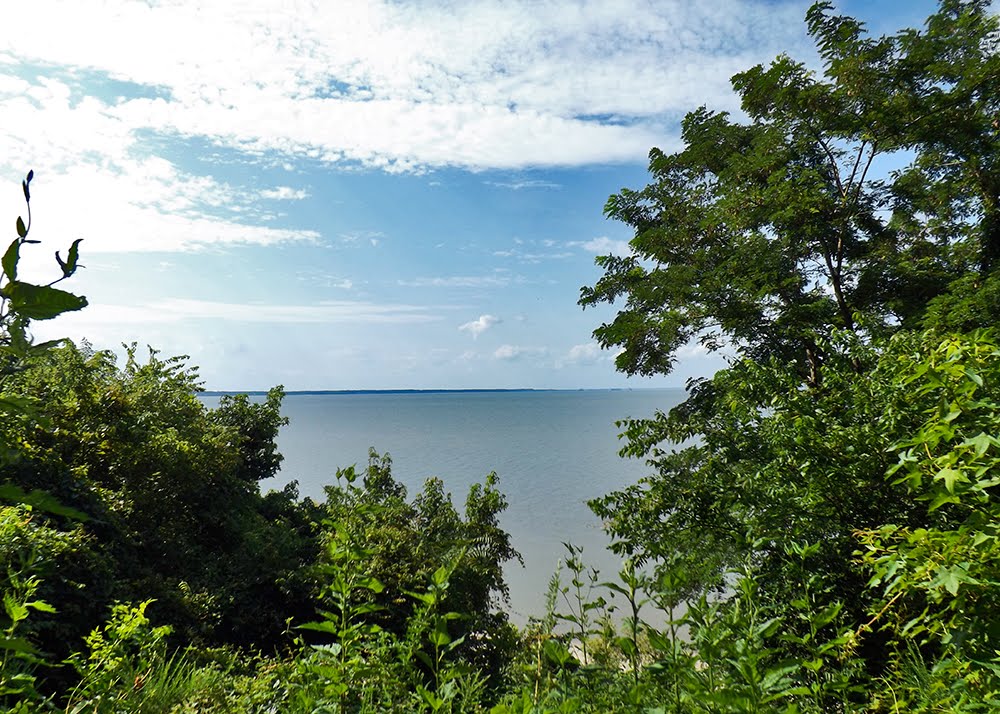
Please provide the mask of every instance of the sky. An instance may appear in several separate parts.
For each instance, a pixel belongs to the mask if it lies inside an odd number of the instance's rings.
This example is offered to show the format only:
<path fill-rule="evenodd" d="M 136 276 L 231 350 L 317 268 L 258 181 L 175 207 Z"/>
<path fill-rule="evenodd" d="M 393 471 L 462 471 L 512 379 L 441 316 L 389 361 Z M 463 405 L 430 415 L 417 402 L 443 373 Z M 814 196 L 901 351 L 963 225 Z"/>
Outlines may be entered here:
<path fill-rule="evenodd" d="M 391 389 L 676 387 L 724 366 L 726 358 L 693 345 L 682 349 L 672 375 L 630 379 L 614 370 L 614 352 L 600 349 L 590 333 L 615 315 L 613 307 L 580 309 L 579 290 L 600 278 L 595 255 L 627 253 L 631 230 L 602 215 L 609 194 L 646 185 L 649 148 L 678 149 L 680 119 L 699 105 L 740 115 L 730 76 L 784 53 L 819 68 L 803 19 L 809 3 L 796 0 L 523 1 L 233 0 L 222 2 L 79 0 L 6 3 L 0 47 L 0 221 L 26 215 L 19 180 L 33 168 L 31 237 L 44 241 L 25 257 L 20 273 L 38 282 L 58 275 L 52 253 L 81 237 L 81 269 L 65 287 L 89 299 L 86 310 L 34 325 L 36 338 L 69 337 L 121 352 L 121 342 L 151 345 L 166 355 L 188 354 L 208 389 Z M 865 20 L 876 35 L 921 24 L 935 4 L 926 0 L 862 2 L 839 2 L 838 10 Z"/>

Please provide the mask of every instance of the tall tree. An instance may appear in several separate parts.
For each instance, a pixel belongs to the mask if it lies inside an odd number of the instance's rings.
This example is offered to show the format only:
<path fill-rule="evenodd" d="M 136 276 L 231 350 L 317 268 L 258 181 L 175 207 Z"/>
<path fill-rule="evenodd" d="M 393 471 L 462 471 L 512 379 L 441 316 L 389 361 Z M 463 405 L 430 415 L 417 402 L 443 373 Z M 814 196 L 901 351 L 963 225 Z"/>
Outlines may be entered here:
<path fill-rule="evenodd" d="M 997 52 L 998 22 L 985 1 L 946 1 L 922 31 L 907 30 L 891 36 L 870 39 L 859 21 L 833 15 L 829 2 L 814 4 L 806 21 L 825 65 L 821 76 L 785 55 L 732 77 L 748 123 L 703 107 L 687 115 L 682 124 L 683 150 L 670 155 L 654 148 L 650 154 L 651 183 L 640 191 L 625 189 L 608 199 L 606 214 L 635 228 L 631 256 L 598 258 L 606 273 L 595 286 L 582 288 L 581 305 L 626 300 L 616 319 L 594 331 L 602 346 L 622 348 L 616 366 L 629 374 L 669 373 L 677 349 L 693 338 L 713 349 L 729 344 L 743 357 L 758 360 L 774 357 L 794 363 L 810 386 L 820 384 L 824 355 L 819 343 L 837 328 L 869 335 L 916 324 L 933 298 L 949 295 L 949 285 L 962 292 L 993 279 L 1000 242 L 1000 162 L 1000 56 Z"/>
<path fill-rule="evenodd" d="M 916 399 L 901 388 L 893 365 L 915 346 L 904 333 L 913 328 L 971 328 L 992 325 L 1000 311 L 997 180 L 1000 163 L 1000 22 L 984 1 L 943 0 L 924 28 L 873 39 L 858 20 L 836 15 L 827 1 L 814 4 L 805 18 L 824 65 L 819 73 L 785 56 L 732 77 L 747 120 L 740 121 L 703 107 L 687 115 L 682 124 L 683 149 L 671 155 L 654 148 L 650 154 L 651 184 L 640 190 L 625 189 L 608 200 L 605 214 L 634 228 L 631 255 L 598 257 L 604 276 L 581 292 L 581 305 L 620 304 L 617 316 L 594 332 L 603 347 L 620 349 L 616 366 L 630 375 L 670 373 L 678 349 L 691 340 L 732 353 L 731 368 L 693 384 L 689 399 L 670 413 L 627 423 L 628 455 L 647 458 L 656 472 L 643 482 L 592 503 L 625 553 L 679 566 L 702 588 L 720 584 L 726 568 L 749 557 L 763 575 L 760 595 L 776 606 L 791 600 L 795 589 L 786 549 L 789 539 L 817 544 L 812 565 L 827 578 L 827 597 L 845 602 L 844 617 L 859 623 L 874 596 L 865 593 L 867 576 L 852 565 L 857 533 L 890 523 L 915 528 L 951 517 L 940 511 L 929 517 L 926 506 L 886 479 L 892 443 L 909 438 L 936 403 Z M 878 662 L 881 643 L 869 637 L 870 662 Z M 662 444 L 693 439 L 697 443 L 673 451 Z"/>

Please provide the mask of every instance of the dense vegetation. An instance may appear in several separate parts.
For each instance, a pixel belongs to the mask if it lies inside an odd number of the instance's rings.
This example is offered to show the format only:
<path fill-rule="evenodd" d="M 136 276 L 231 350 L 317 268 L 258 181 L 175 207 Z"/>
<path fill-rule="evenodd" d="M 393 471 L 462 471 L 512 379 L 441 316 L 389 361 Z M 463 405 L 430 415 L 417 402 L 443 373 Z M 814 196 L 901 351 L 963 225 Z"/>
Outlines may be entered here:
<path fill-rule="evenodd" d="M 79 240 L 72 245 L 53 284 L 30 284 L 17 272 L 22 250 L 31 249 L 30 215 L 3 256 L 0 289 L 0 566 L 0 706 L 13 711 L 126 712 L 475 711 L 506 712 L 846 712 L 991 711 L 1000 706 L 1000 342 L 995 323 L 1000 306 L 1000 24 L 985 0 L 944 0 L 924 30 L 871 39 L 861 24 L 818 2 L 806 17 L 825 67 L 818 76 L 786 56 L 733 77 L 746 120 L 700 109 L 685 117 L 681 152 L 650 152 L 651 185 L 611 196 L 606 213 L 636 229 L 630 257 L 601 257 L 602 279 L 582 291 L 581 304 L 617 303 L 619 315 L 594 333 L 605 346 L 620 349 L 618 368 L 630 374 L 669 373 L 679 348 L 693 340 L 730 356 L 730 368 L 691 384 L 688 401 L 671 411 L 624 424 L 627 456 L 646 458 L 653 473 L 641 483 L 592 503 L 614 537 L 624 567 L 605 582 L 569 545 L 564 570 L 543 595 L 548 614 L 518 630 L 503 615 L 503 564 L 518 557 L 498 520 L 506 504 L 495 475 L 471 489 L 462 512 L 436 479 L 410 500 L 386 457 L 373 452 L 366 469 L 342 468 L 321 502 L 299 498 L 294 485 L 262 495 L 258 482 L 277 473 L 282 391 L 276 387 L 260 404 L 235 396 L 208 410 L 196 397 L 199 377 L 183 360 L 129 350 L 124 365 L 84 344 L 32 344 L 29 324 L 87 306 L 85 299 L 53 286 L 78 269 Z"/>

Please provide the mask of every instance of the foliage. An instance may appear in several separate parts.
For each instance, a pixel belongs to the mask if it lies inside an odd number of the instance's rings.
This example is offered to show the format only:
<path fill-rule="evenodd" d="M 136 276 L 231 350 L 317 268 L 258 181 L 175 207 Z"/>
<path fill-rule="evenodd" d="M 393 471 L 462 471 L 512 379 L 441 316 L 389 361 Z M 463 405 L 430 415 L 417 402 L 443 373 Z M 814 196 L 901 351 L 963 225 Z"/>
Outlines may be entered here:
<path fill-rule="evenodd" d="M 19 216 L 16 221 L 17 236 L 9 245 L 0 260 L 0 355 L 0 416 L 24 426 L 30 423 L 34 415 L 35 402 L 31 396 L 8 394 L 6 386 L 8 378 L 21 369 L 26 358 L 43 353 L 59 341 L 34 344 L 29 331 L 30 321 L 51 319 L 63 313 L 81 309 L 87 305 L 87 299 L 52 286 L 74 275 L 79 266 L 79 238 L 73 242 L 64 261 L 57 250 L 55 256 L 62 275 L 47 284 L 30 283 L 19 276 L 18 270 L 25 246 L 40 243 L 28 237 L 31 228 L 30 185 L 34 175 L 30 170 L 21 185 L 28 213 L 27 223 Z M 17 459 L 16 442 L 8 438 L 0 442 L 0 464 Z M 24 501 L 24 495 L 9 485 L 0 482 L 0 497 L 19 502 Z"/>
<path fill-rule="evenodd" d="M 44 655 L 31 641 L 33 632 L 37 632 L 37 622 L 28 618 L 34 613 L 55 613 L 54 607 L 38 596 L 39 574 L 55 553 L 72 546 L 73 542 L 71 537 L 58 531 L 41 526 L 33 520 L 30 507 L 0 507 L 0 566 L 4 575 L 0 589 L 3 595 L 3 612 L 0 616 L 0 702 L 37 702 L 41 697 L 37 689 L 35 671 L 38 666 L 44 664 Z"/>
<path fill-rule="evenodd" d="M 318 551 L 309 502 L 299 503 L 294 487 L 262 497 L 249 469 L 265 460 L 277 463 L 273 441 L 280 423 L 280 389 L 273 390 L 264 406 L 231 400 L 210 411 L 197 399 L 197 374 L 179 358 L 162 359 L 154 352 L 142 363 L 130 345 L 123 368 L 117 366 L 114 354 L 66 345 L 29 361 L 10 382 L 10 390 L 37 398 L 47 426 L 24 431 L 14 425 L 0 425 L 0 432 L 15 434 L 22 442 L 18 461 L 0 467 L 0 479 L 7 478 L 24 491 L 45 490 L 65 505 L 92 516 L 82 528 L 90 537 L 82 547 L 63 559 L 57 573 L 42 586 L 61 593 L 59 625 L 45 634 L 45 645 L 61 656 L 100 622 L 110 602 L 155 599 L 154 611 L 175 625 L 174 638 L 213 644 L 255 645 L 270 650 L 287 645 L 283 634 L 287 618 L 307 615 L 313 584 L 303 573 Z M 270 445 L 248 442 L 247 434 L 270 435 Z"/>
<path fill-rule="evenodd" d="M 748 123 L 702 108 L 685 118 L 681 152 L 651 152 L 652 184 L 611 197 L 606 211 L 636 229 L 632 256 L 600 258 L 606 274 L 582 295 L 584 305 L 625 300 L 617 319 L 594 333 L 605 346 L 621 346 L 618 368 L 641 375 L 668 372 L 678 349 L 692 339 L 733 354 L 729 369 L 692 384 L 689 399 L 671 412 L 625 422 L 626 456 L 646 458 L 654 473 L 638 484 L 593 502 L 625 560 L 616 580 L 604 581 L 573 544 L 548 589 L 545 615 L 519 631 L 506 620 L 503 565 L 518 556 L 499 519 L 507 504 L 494 473 L 472 488 L 460 513 L 440 480 L 430 478 L 413 500 L 392 474 L 390 458 L 372 450 L 366 469 L 340 469 L 322 504 L 299 498 L 295 484 L 261 495 L 259 482 L 278 473 L 282 388 L 260 400 L 225 396 L 214 411 L 198 401 L 198 373 L 181 358 L 139 357 L 133 344 L 120 368 L 113 354 L 84 347 L 30 344 L 29 322 L 83 306 L 86 301 L 52 286 L 78 269 L 78 240 L 58 263 L 64 276 L 46 286 L 26 283 L 17 272 L 31 217 L 2 257 L 0 317 L 0 496 L 16 504 L 0 508 L 0 705 L 17 712 L 660 712 L 667 713 L 992 711 L 1000 704 L 1000 509 L 1000 342 L 992 329 L 1000 303 L 999 22 L 984 0 L 944 0 L 923 30 L 870 39 L 860 23 L 817 2 L 806 17 L 825 67 L 819 77 L 786 56 L 733 77 Z M 907 165 L 882 177 L 871 168 L 888 159 Z"/>
<path fill-rule="evenodd" d="M 277 450 L 276 440 L 280 427 L 288 424 L 288 417 L 281 417 L 281 404 L 284 394 L 282 387 L 275 387 L 268 391 L 263 403 L 253 403 L 247 395 L 223 395 L 220 400 L 219 407 L 211 412 L 210 419 L 220 425 L 233 429 L 237 435 L 238 462 L 236 466 L 237 479 L 251 483 L 276 476 L 283 458 Z"/>
<path fill-rule="evenodd" d="M 641 191 L 625 189 L 608 200 L 605 214 L 635 228 L 631 256 L 598 258 L 605 276 L 580 294 L 583 306 L 626 300 L 614 321 L 594 331 L 602 346 L 620 348 L 617 367 L 630 374 L 669 373 L 678 348 L 695 339 L 712 349 L 729 346 L 751 360 L 793 362 L 802 381 L 818 386 L 829 345 L 822 343 L 835 328 L 869 335 L 918 324 L 929 301 L 968 302 L 966 313 L 984 314 L 979 292 L 967 288 L 991 282 L 1000 240 L 999 169 L 1000 55 L 995 51 L 998 21 L 986 2 L 947 0 L 922 31 L 906 30 L 892 36 L 870 39 L 855 19 L 833 16 L 829 2 L 816 3 L 807 14 L 808 27 L 825 65 L 820 77 L 785 55 L 732 78 L 749 123 L 734 123 L 727 114 L 700 108 L 683 119 L 683 150 L 671 155 L 653 148 L 649 167 L 653 182 Z M 884 178 L 871 170 L 881 162 L 903 162 L 909 157 L 910 165 Z"/>
<path fill-rule="evenodd" d="M 997 548 L 1000 509 L 995 492 L 1000 479 L 1000 346 L 993 331 L 945 339 L 923 353 L 909 355 L 899 363 L 898 388 L 925 398 L 924 421 L 912 436 L 893 445 L 900 459 L 890 472 L 895 482 L 907 488 L 928 510 L 927 523 L 913 529 L 894 522 L 861 533 L 865 561 L 874 573 L 870 584 L 880 589 L 884 600 L 873 607 L 876 616 L 863 627 L 866 632 L 876 624 L 893 633 L 896 647 L 895 666 L 900 672 L 913 663 L 913 652 L 934 657 L 932 671 L 942 691 L 936 693 L 937 706 L 959 712 L 975 702 L 981 708 L 1000 705 L 1000 624 L 995 617 L 1000 599 L 1000 553 Z M 918 709 L 911 690 L 895 694 L 910 711 Z"/>
<path fill-rule="evenodd" d="M 581 293 L 581 305 L 621 301 L 618 316 L 594 332 L 603 346 L 621 348 L 616 365 L 628 374 L 668 373 L 679 348 L 692 340 L 732 355 L 729 368 L 690 385 L 689 399 L 670 413 L 625 423 L 625 455 L 647 459 L 654 472 L 639 484 L 591 503 L 617 540 L 616 549 L 664 575 L 674 570 L 680 591 L 710 603 L 735 598 L 731 571 L 744 566 L 755 584 L 754 603 L 787 627 L 775 646 L 783 658 L 816 663 L 814 627 L 801 617 L 803 579 L 810 584 L 809 606 L 861 631 L 848 652 L 864 664 L 860 674 L 824 656 L 810 688 L 901 677 L 902 662 L 931 661 L 955 654 L 958 668 L 996 656 L 992 650 L 948 652 L 922 642 L 914 592 L 888 594 L 902 619 L 889 627 L 865 629 L 864 623 L 888 604 L 856 562 L 859 533 L 870 550 L 869 561 L 902 578 L 904 559 L 930 596 L 931 614 L 949 539 L 966 527 L 989 567 L 988 515 L 968 527 L 957 504 L 971 473 L 953 466 L 964 459 L 960 448 L 927 428 L 926 419 L 952 397 L 917 386 L 944 339 L 946 330 L 982 328 L 996 323 L 998 211 L 1000 22 L 986 2 L 944 1 L 924 28 L 872 39 L 858 20 L 834 15 L 830 3 L 815 3 L 806 18 L 824 65 L 819 74 L 785 56 L 733 77 L 747 121 L 701 108 L 684 118 L 680 152 L 650 152 L 651 185 L 611 196 L 605 212 L 635 229 L 631 256 L 598 258 L 605 275 Z M 896 444 L 942 484 L 932 493 L 917 493 L 908 460 L 887 480 Z M 949 555 L 946 585 L 955 588 L 975 559 L 960 549 Z M 957 603 L 949 626 L 928 615 L 949 633 L 965 615 L 966 603 Z M 988 493 L 992 467 L 983 462 L 974 467 Z M 788 550 L 789 542 L 810 544 L 805 559 Z M 955 417 L 945 408 L 939 427 L 948 430 Z M 974 402 L 993 399 L 980 383 Z M 976 626 L 993 626 L 985 615 Z"/>
<path fill-rule="evenodd" d="M 450 625 L 455 640 L 461 639 L 461 654 L 495 680 L 502 674 L 514 643 L 514 635 L 505 613 L 498 610 L 508 594 L 503 577 L 503 564 L 520 557 L 511 544 L 510 535 L 500 527 L 498 517 L 506 507 L 506 500 L 497 489 L 498 477 L 490 473 L 483 484 L 474 484 L 467 495 L 464 518 L 459 514 L 439 479 L 428 479 L 422 492 L 409 503 L 405 487 L 391 476 L 391 459 L 372 450 L 367 467 L 361 478 L 354 467 L 338 470 L 338 485 L 327 487 L 325 532 L 327 539 L 338 539 L 349 533 L 356 542 L 367 544 L 362 572 L 384 587 L 372 601 L 378 605 L 373 621 L 383 628 L 401 637 L 419 608 L 420 598 L 414 600 L 406 594 L 420 591 L 443 565 L 455 563 L 449 574 L 446 607 L 462 616 Z"/>

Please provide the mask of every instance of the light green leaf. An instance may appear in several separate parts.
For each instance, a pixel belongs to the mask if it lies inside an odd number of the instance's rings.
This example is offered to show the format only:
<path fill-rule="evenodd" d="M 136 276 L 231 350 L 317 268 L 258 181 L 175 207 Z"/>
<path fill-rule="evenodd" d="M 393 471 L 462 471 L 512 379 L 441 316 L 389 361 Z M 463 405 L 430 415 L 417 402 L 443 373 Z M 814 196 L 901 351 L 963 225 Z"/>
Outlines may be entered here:
<path fill-rule="evenodd" d="M 63 313 L 83 309 L 88 303 L 85 297 L 74 295 L 68 292 L 48 286 L 40 286 L 16 281 L 5 285 L 4 292 L 11 302 L 11 306 L 16 313 L 23 317 L 34 320 L 44 320 L 53 318 Z"/>
<path fill-rule="evenodd" d="M 10 245 L 4 254 L 2 260 L 2 268 L 3 272 L 7 277 L 10 282 L 16 280 L 17 272 L 17 266 L 19 259 L 20 240 L 14 240 Z"/>
<path fill-rule="evenodd" d="M 949 493 L 954 493 L 956 482 L 968 482 L 968 479 L 962 471 L 950 468 L 943 468 L 934 477 L 935 481 L 940 480 L 944 481 L 945 486 Z"/>

